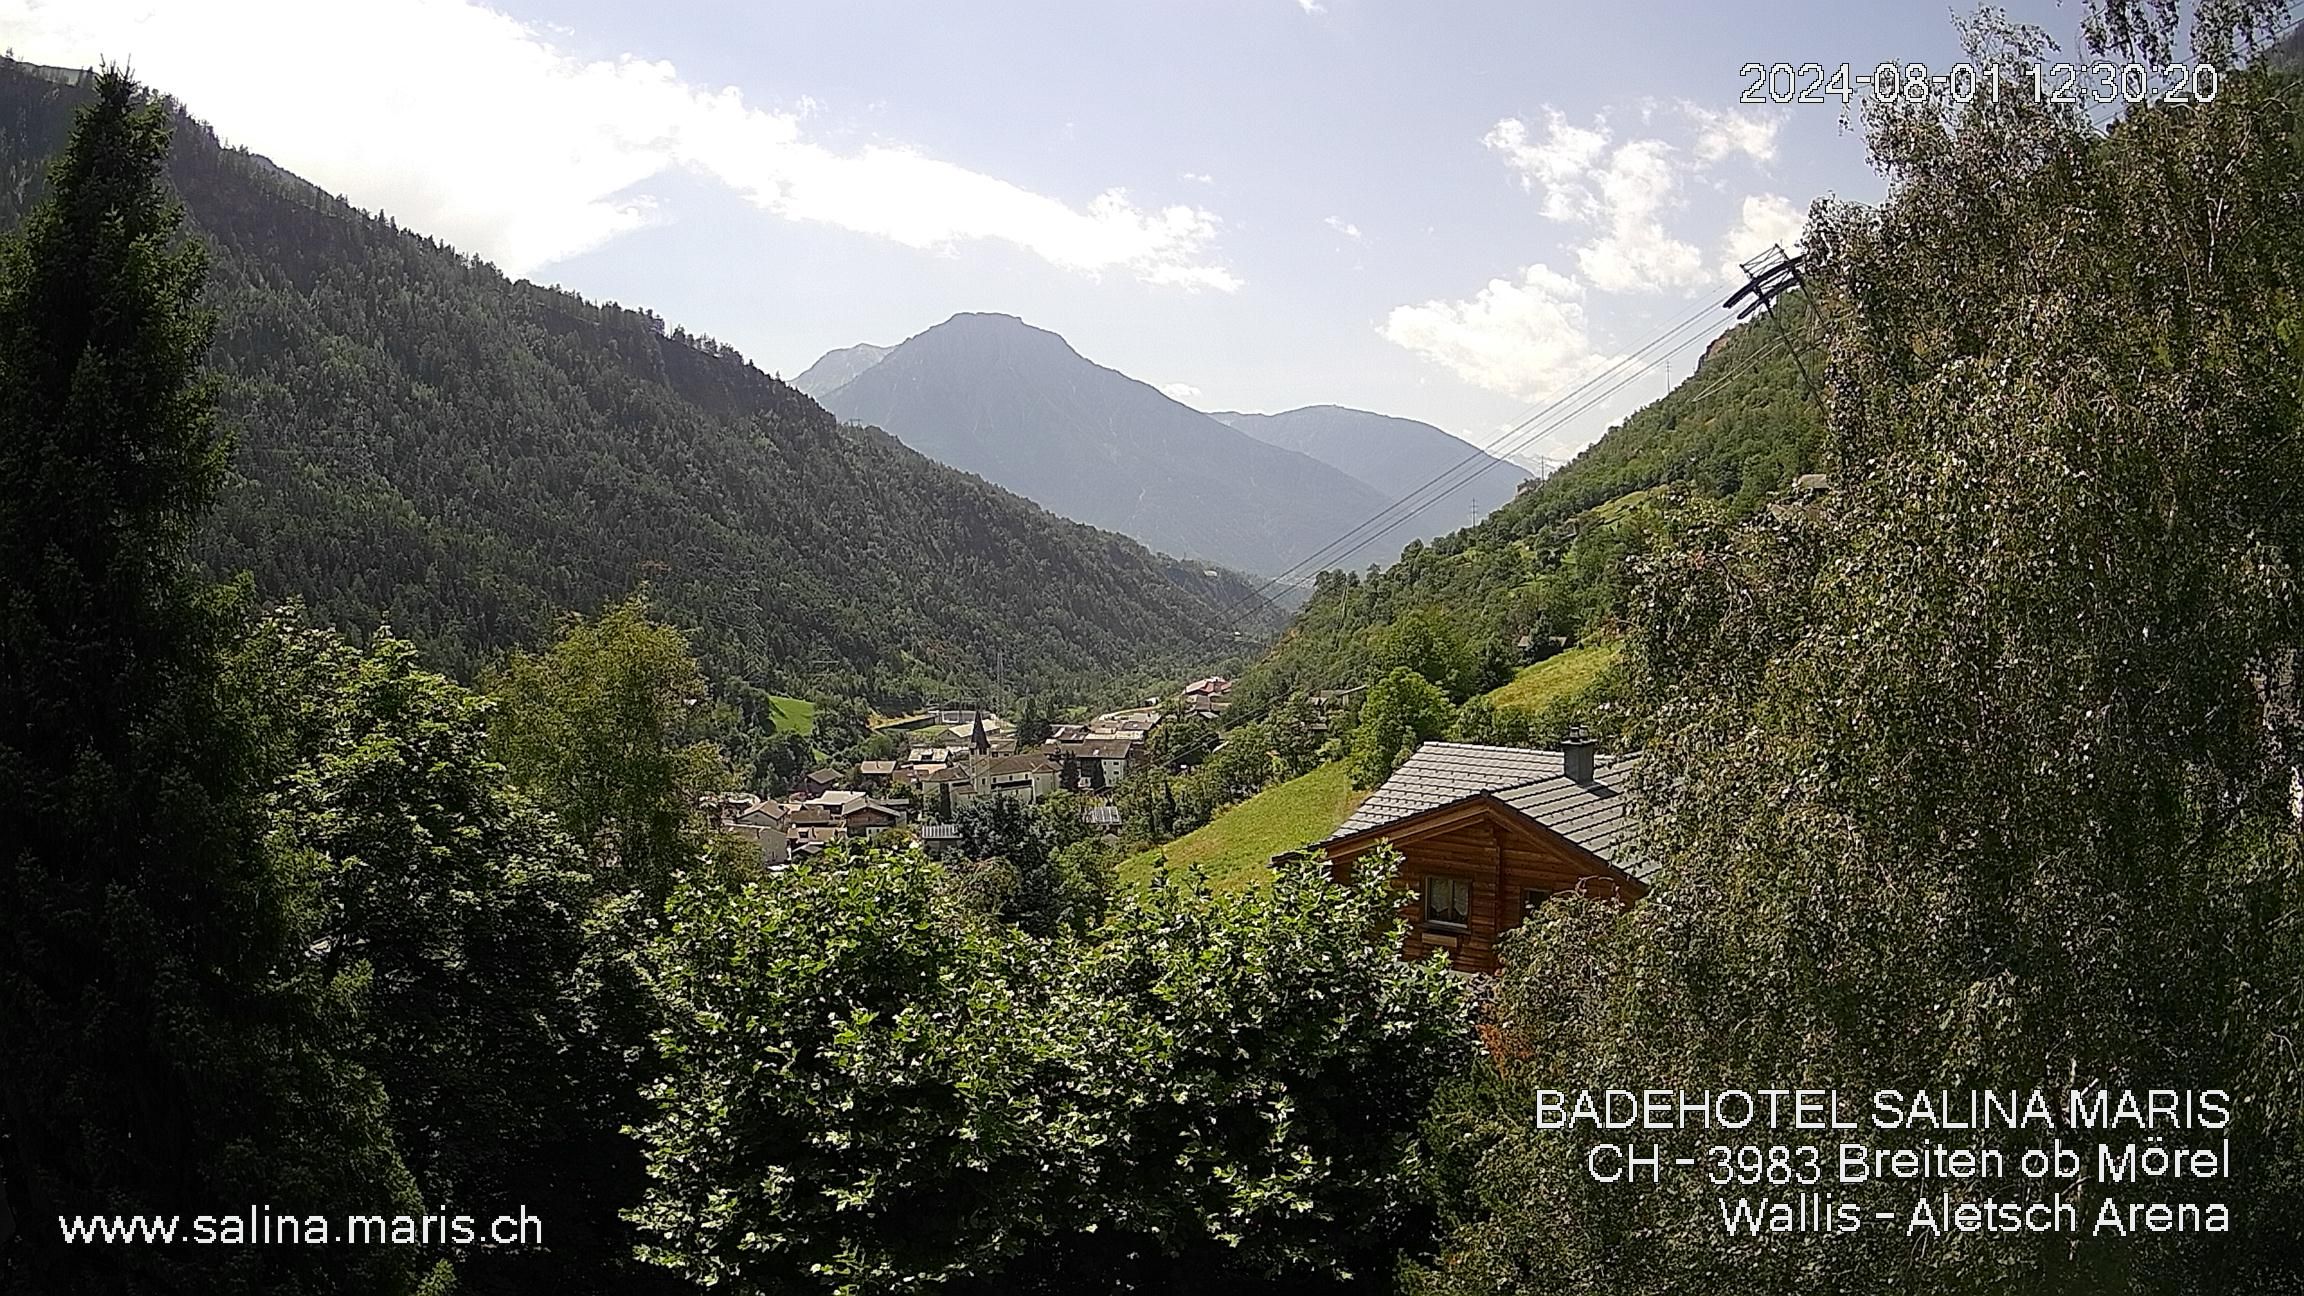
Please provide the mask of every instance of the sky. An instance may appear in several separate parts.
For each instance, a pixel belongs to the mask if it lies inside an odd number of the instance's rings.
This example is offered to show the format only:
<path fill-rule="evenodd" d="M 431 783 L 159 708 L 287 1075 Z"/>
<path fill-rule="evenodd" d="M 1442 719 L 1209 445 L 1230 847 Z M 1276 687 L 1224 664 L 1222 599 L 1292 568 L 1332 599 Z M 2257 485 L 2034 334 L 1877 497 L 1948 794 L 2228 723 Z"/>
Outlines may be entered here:
<path fill-rule="evenodd" d="M 0 0 L 0 44 L 24 60 L 71 65 L 120 61 L 237 144 L 517 275 L 640 307 L 738 348 L 764 370 L 792 377 L 834 347 L 895 343 L 962 311 L 1006 312 L 1062 334 L 1083 354 L 1205 410 L 1269 411 L 1330 402 L 1419 419 L 1481 444 L 1563 459 L 1693 367 L 1695 345 L 1612 393 L 1641 346 L 1726 295 L 1738 260 L 1796 238 L 1811 199 L 1877 200 L 1883 184 L 1840 106 L 1740 104 L 1747 62 L 1950 63 L 1960 56 L 1952 7 L 1815 0 L 1590 5 L 1541 0 L 968 0 L 820 0 L 812 6 L 737 0 Z M 2081 11 L 2041 0 L 2006 6 L 2073 48 Z M 1694 343 L 1731 321 L 1715 310 Z"/>

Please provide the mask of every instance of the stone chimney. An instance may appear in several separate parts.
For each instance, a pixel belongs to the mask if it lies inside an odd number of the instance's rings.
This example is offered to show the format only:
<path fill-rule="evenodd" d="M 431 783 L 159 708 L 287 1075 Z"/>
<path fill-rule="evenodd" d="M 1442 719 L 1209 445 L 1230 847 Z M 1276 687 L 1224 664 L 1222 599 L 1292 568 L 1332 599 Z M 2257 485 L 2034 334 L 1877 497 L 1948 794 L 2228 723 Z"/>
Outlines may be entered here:
<path fill-rule="evenodd" d="M 1589 784 L 1594 780 L 1595 754 L 1596 741 L 1579 725 L 1572 730 L 1560 744 L 1564 775 L 1578 783 Z"/>

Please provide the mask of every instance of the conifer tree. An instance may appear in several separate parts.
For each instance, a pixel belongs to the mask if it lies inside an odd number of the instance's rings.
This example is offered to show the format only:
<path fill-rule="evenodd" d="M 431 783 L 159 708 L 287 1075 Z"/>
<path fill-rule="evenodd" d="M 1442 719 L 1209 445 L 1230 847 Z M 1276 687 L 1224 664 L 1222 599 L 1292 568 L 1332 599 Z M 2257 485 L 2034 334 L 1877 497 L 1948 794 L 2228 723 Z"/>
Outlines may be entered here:
<path fill-rule="evenodd" d="M 414 1190 L 383 1129 L 381 1091 L 341 1054 L 340 995 L 304 956 L 308 918 L 286 865 L 263 842 L 252 781 L 259 763 L 243 700 L 226 687 L 221 654 L 235 627 L 231 600 L 199 585 L 186 563 L 186 538 L 213 498 L 228 448 L 200 372 L 211 326 L 197 306 L 205 265 L 161 183 L 168 136 L 165 112 L 122 73 L 105 71 L 50 177 L 47 197 L 0 249 L 0 789 L 0 1162 L 18 1234 L 0 1260 L 0 1292 L 399 1293 L 414 1281 L 407 1252 L 349 1253 L 339 1246 L 64 1245 L 57 1217 L 100 1212 L 326 1214 L 415 1210 Z"/>

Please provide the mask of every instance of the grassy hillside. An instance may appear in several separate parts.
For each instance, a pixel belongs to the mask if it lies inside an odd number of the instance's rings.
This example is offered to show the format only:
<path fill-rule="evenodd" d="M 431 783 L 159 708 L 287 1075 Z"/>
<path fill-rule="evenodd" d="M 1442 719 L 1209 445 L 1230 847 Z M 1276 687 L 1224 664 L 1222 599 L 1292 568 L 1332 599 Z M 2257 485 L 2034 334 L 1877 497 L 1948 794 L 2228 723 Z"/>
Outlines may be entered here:
<path fill-rule="evenodd" d="M 1202 867 L 1221 890 L 1255 885 L 1264 878 L 1270 857 L 1320 840 L 1332 832 L 1368 794 L 1351 788 L 1342 763 L 1336 762 L 1266 790 L 1226 810 L 1209 823 L 1163 847 L 1140 854 L 1123 863 L 1119 872 L 1124 885 L 1133 887 L 1145 884 L 1163 855 L 1170 869 Z"/>
<path fill-rule="evenodd" d="M 1496 706 L 1536 711 L 1555 701 L 1572 697 L 1586 689 L 1618 656 L 1619 646 L 1610 642 L 1578 645 L 1522 669 L 1512 681 L 1486 695 Z"/>
<path fill-rule="evenodd" d="M 806 735 L 813 732 L 817 704 L 801 698 L 771 694 L 767 699 L 767 709 L 777 731 Z"/>

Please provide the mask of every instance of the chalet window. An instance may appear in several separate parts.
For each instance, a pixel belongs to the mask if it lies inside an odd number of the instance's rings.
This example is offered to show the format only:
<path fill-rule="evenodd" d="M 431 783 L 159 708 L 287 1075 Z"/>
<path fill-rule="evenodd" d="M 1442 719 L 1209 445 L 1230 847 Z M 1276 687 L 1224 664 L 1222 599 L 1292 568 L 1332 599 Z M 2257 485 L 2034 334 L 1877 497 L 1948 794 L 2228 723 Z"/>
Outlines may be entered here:
<path fill-rule="evenodd" d="M 1430 927 L 1463 928 L 1468 925 L 1471 900 L 1471 885 L 1467 879 L 1443 876 L 1427 876 L 1424 887 L 1424 921 Z"/>
<path fill-rule="evenodd" d="M 1523 892 L 1522 915 L 1523 920 L 1533 917 L 1552 894 L 1548 888 L 1528 888 Z"/>

